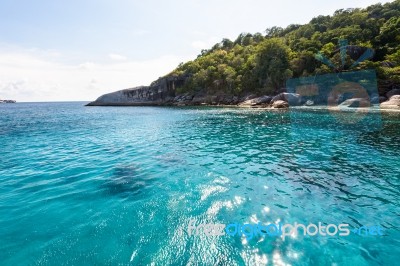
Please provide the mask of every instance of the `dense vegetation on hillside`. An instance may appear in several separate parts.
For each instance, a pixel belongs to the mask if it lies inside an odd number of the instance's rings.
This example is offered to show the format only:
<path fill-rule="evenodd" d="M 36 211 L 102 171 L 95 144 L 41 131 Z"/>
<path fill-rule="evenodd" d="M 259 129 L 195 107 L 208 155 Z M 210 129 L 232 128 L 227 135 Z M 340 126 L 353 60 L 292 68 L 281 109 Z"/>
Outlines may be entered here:
<path fill-rule="evenodd" d="M 372 48 L 375 52 L 372 58 L 361 63 L 350 70 L 374 69 L 378 72 L 379 85 L 389 87 L 400 83 L 400 0 L 382 5 L 376 4 L 364 9 L 345 9 L 337 10 L 333 16 L 320 16 L 313 19 L 306 25 L 290 25 L 285 28 L 276 27 L 268 28 L 264 34 L 258 33 L 242 33 L 234 40 L 224 39 L 208 50 L 203 50 L 197 59 L 181 64 L 167 76 L 174 76 L 186 79 L 185 85 L 177 92 L 203 92 L 209 94 L 224 93 L 237 95 L 249 92 L 271 94 L 283 87 L 288 78 L 314 75 L 348 70 L 357 58 L 349 54 L 345 67 L 333 69 L 317 60 L 315 55 L 320 53 L 331 60 L 336 66 L 340 66 L 339 40 L 347 40 L 348 44 L 359 49 L 363 47 Z"/>

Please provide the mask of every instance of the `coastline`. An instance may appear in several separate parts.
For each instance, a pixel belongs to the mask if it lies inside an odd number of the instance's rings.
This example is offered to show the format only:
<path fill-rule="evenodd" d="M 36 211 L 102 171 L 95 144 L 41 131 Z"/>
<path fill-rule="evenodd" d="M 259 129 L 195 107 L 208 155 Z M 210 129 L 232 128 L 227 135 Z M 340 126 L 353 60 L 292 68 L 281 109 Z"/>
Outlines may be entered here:
<path fill-rule="evenodd" d="M 86 106 L 176 106 L 180 107 L 185 106 L 212 106 L 267 109 L 303 108 L 312 109 L 328 109 L 331 111 L 347 111 L 351 112 L 355 111 L 389 112 L 398 113 L 400 110 L 400 88 L 394 88 L 379 94 L 374 90 L 370 91 L 366 94 L 359 93 L 359 89 L 350 87 L 340 93 L 330 94 L 326 91 L 322 91 L 316 94 L 310 94 L 310 91 L 288 92 L 294 89 L 283 88 L 271 95 L 265 95 L 246 93 L 248 94 L 237 95 L 218 93 L 213 94 L 195 93 L 178 93 L 174 84 L 175 80 L 160 79 L 149 87 L 143 86 L 129 89 L 121 90 L 105 94 L 101 96 L 94 101 L 87 104 Z"/>
<path fill-rule="evenodd" d="M 233 108 L 253 110 L 270 110 L 274 111 L 297 110 L 307 110 L 311 111 L 324 110 L 328 110 L 334 112 L 345 112 L 352 113 L 356 112 L 377 113 L 381 112 L 390 113 L 400 113 L 400 108 L 398 109 L 383 108 L 378 105 L 373 106 L 369 107 L 342 107 L 338 106 L 334 107 L 329 107 L 325 105 L 301 106 L 291 106 L 284 108 L 275 108 L 270 105 L 258 105 L 234 104 L 230 105 L 226 104 L 209 104 L 205 103 L 199 104 L 193 104 L 155 103 L 117 103 L 119 104 L 111 103 L 105 103 L 93 104 L 89 103 L 84 106 L 89 107 L 203 107 L 226 108 Z"/>

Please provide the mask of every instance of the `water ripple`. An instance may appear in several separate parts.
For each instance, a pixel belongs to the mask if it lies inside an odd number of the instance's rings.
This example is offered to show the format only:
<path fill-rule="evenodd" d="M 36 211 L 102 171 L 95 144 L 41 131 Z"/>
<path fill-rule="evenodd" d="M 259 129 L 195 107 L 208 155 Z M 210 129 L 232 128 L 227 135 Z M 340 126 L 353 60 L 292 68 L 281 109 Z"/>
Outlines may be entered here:
<path fill-rule="evenodd" d="M 396 264 L 399 251 L 400 229 L 398 223 L 400 212 L 400 119 L 398 115 L 374 114 L 358 124 L 343 124 L 327 111 L 270 111 L 224 108 L 85 108 L 79 103 L 38 104 L 0 105 L 0 137 L 2 141 L 0 163 L 0 249 L 3 265 L 30 264 L 46 265 L 54 264 L 211 265 L 231 265 L 290 264 L 295 265 Z M 200 223 L 314 222 L 345 223 L 356 226 L 378 223 L 388 231 L 387 236 L 380 238 L 315 238 L 298 236 L 284 241 L 280 238 L 255 238 L 248 241 L 242 237 L 222 237 L 188 236 L 187 227 L 191 220 Z"/>

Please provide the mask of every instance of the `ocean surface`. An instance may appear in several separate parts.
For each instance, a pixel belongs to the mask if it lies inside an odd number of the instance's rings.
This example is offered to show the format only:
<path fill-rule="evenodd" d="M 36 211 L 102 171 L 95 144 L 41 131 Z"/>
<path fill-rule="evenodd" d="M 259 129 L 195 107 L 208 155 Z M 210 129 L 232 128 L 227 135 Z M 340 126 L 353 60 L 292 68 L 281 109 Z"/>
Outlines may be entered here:
<path fill-rule="evenodd" d="M 21 103 L 0 105 L 0 265 L 370 265 L 399 265 L 400 249 L 400 114 L 337 113 L 326 110 L 305 110 L 271 111 L 233 108 L 101 107 L 84 107 L 84 103 Z M 296 223 L 349 224 L 349 229 L 373 226 L 381 226 L 384 235 L 356 234 L 352 230 L 348 236 L 312 236 L 299 234 L 287 237 L 257 235 L 250 239 L 243 235 L 212 236 L 189 234 L 188 226 L 191 220 L 196 224 Z"/>

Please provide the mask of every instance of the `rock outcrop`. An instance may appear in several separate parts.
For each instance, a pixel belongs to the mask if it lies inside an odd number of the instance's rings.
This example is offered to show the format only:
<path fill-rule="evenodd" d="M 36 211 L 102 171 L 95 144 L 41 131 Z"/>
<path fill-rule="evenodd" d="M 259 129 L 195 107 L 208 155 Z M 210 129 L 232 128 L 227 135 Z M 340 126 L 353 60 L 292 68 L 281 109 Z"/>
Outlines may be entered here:
<path fill-rule="evenodd" d="M 391 96 L 389 100 L 380 104 L 380 107 L 383 109 L 395 109 L 400 110 L 400 95 L 393 95 L 395 96 Z"/>
<path fill-rule="evenodd" d="M 168 77 L 158 79 L 149 86 L 142 86 L 134 88 L 117 91 L 100 96 L 97 100 L 86 105 L 90 106 L 143 106 L 172 105 L 179 106 L 202 105 L 237 105 L 247 107 L 287 108 L 290 106 L 312 106 L 322 104 L 327 104 L 312 100 L 295 93 L 282 92 L 274 96 L 259 96 L 252 94 L 246 95 L 241 97 L 227 94 L 221 92 L 214 95 L 209 95 L 203 92 L 178 94 L 179 88 L 185 84 L 186 78 Z M 379 104 L 382 109 L 396 109 L 400 110 L 400 89 L 393 89 L 386 93 L 386 97 L 376 94 L 372 94 L 368 97 L 357 97 L 348 99 L 343 95 L 337 95 L 331 99 L 328 98 L 327 102 L 329 106 L 333 105 L 335 106 L 349 108 L 370 107 Z M 16 101 L 8 100 L 0 100 L 0 103 L 13 103 Z"/>
<path fill-rule="evenodd" d="M 289 108 L 289 104 L 285 101 L 281 100 L 278 100 L 276 101 L 272 104 L 273 109 L 274 108 L 278 108 L 280 109 L 285 108 Z"/>
<path fill-rule="evenodd" d="M 167 77 L 165 78 L 161 78 L 154 82 L 149 86 L 142 86 L 134 88 L 129 89 L 121 90 L 103 95 L 93 102 L 86 105 L 90 106 L 133 106 L 156 105 L 167 105 L 177 101 L 175 93 L 177 87 L 182 86 L 185 80 L 173 77 Z"/>
<path fill-rule="evenodd" d="M 296 106 L 301 105 L 302 101 L 301 95 L 300 94 L 292 93 L 285 93 L 285 92 L 277 95 L 272 99 L 271 103 L 275 103 L 277 101 L 283 101 L 287 102 L 290 106 Z"/>
<path fill-rule="evenodd" d="M 246 100 L 240 103 L 241 106 L 254 106 L 265 105 L 270 104 L 273 98 L 272 96 L 260 96 L 262 97 L 258 97 Z"/>

